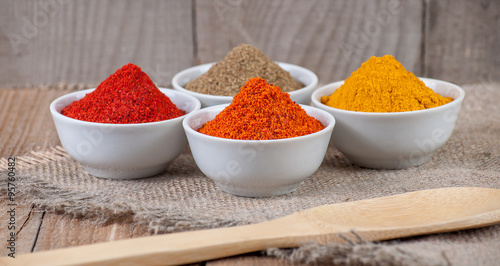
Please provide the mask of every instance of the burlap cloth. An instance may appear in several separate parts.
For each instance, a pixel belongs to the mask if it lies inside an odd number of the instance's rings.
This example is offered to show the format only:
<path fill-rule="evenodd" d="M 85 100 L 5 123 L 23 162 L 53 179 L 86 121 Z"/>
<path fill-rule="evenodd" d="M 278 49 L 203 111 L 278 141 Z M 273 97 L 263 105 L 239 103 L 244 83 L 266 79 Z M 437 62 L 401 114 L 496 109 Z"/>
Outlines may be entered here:
<path fill-rule="evenodd" d="M 199 171 L 188 149 L 174 161 L 166 172 L 155 177 L 139 180 L 123 181 L 99 179 L 89 175 L 57 143 L 48 148 L 39 143 L 41 150 L 17 156 L 18 164 L 18 183 L 22 200 L 59 213 L 103 222 L 126 216 L 136 223 L 145 225 L 155 233 L 163 233 L 255 223 L 277 218 L 308 208 L 324 204 L 358 200 L 432 188 L 463 186 L 472 186 L 500 188 L 500 87 L 500 83 L 465 85 L 466 95 L 453 135 L 446 145 L 437 152 L 430 161 L 421 166 L 398 170 L 377 170 L 361 168 L 351 164 L 335 149 L 329 147 L 323 163 L 314 175 L 307 179 L 297 191 L 286 195 L 268 198 L 248 198 L 235 196 L 221 191 Z M 485 228 L 373 243 L 368 243 L 318 246 L 311 244 L 295 249 L 268 249 L 266 254 L 301 262 L 380 265 L 386 264 L 471 265 L 497 265 L 500 261 L 500 224 Z M 50 140 L 57 137 L 47 107 L 53 98 L 44 100 L 33 100 L 30 107 L 18 110 L 25 113 L 18 120 L 27 131 L 47 127 L 39 132 L 24 133 L 19 138 L 14 128 L 9 130 L 5 110 L 1 111 L 2 126 L 1 143 L 11 143 L 15 135 L 17 139 L 27 138 L 31 133 L 39 136 L 38 142 L 44 141 L 50 144 Z M 81 87 L 58 86 L 60 88 L 32 88 L 28 90 L 0 90 L 2 106 L 12 104 L 14 93 L 24 93 L 25 97 L 39 98 L 56 90 L 60 95 Z M 0 176 L 5 176 L 6 157 L 12 156 L 4 153 L 0 163 L 3 172 Z M 2 184 L 0 188 L 4 197 L 6 185 Z"/>

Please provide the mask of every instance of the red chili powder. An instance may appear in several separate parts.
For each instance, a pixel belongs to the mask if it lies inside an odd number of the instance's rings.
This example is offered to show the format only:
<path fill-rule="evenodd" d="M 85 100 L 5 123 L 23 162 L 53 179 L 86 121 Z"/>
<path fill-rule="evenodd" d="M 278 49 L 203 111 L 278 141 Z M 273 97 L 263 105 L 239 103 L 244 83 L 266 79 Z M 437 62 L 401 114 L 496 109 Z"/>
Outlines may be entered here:
<path fill-rule="evenodd" d="M 142 71 L 138 66 L 130 63 L 119 69 L 100 84 L 93 92 L 89 93 L 83 98 L 70 104 L 61 111 L 62 114 L 72 118 L 85 121 L 101 123 L 124 124 L 145 123 L 166 120 L 181 116 L 186 113 L 176 107 L 167 96 L 160 91 L 153 83 L 147 74 Z"/>
<path fill-rule="evenodd" d="M 240 92 L 234 96 L 232 102 L 212 120 L 203 125 L 198 131 L 205 134 L 217 137 L 232 139 L 253 140 L 263 140 L 289 138 L 310 134 L 321 130 L 325 127 L 320 122 L 313 117 L 309 116 L 300 105 L 291 100 L 288 93 L 282 92 L 280 88 L 269 84 L 262 78 L 251 78 L 240 90 Z"/>

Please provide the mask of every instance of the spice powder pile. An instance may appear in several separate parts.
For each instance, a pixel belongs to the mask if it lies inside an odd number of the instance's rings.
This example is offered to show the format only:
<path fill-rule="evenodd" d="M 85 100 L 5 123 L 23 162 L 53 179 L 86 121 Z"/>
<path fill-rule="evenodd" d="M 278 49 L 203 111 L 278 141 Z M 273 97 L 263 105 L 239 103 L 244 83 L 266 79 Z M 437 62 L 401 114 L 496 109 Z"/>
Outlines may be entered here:
<path fill-rule="evenodd" d="M 177 108 L 166 95 L 161 92 L 154 84 L 146 73 L 145 73 L 137 66 L 133 64 L 127 64 L 103 81 L 93 92 L 89 93 L 83 98 L 72 103 L 63 109 L 61 113 L 66 116 L 76 119 L 91 122 L 121 124 L 127 124 L 153 122 L 161 121 L 170 119 L 184 115 L 184 111 Z"/>
<path fill-rule="evenodd" d="M 436 93 L 429 88 L 418 78 L 412 73 L 406 70 L 400 62 L 390 55 L 386 55 L 382 57 L 372 57 L 361 65 L 359 69 L 352 73 L 350 77 L 345 80 L 344 84 L 337 89 L 329 96 L 323 96 L 320 101 L 329 106 L 346 110 L 365 112 L 402 112 L 426 109 L 436 107 L 453 101 L 452 97 L 444 97 Z"/>
<path fill-rule="evenodd" d="M 248 44 L 240 44 L 232 49 L 223 59 L 216 63 L 204 74 L 186 84 L 185 89 L 210 95 L 229 96 L 234 96 L 247 81 L 253 77 L 261 77 L 271 84 L 278 86 L 285 92 L 293 91 L 304 87 L 304 85 L 292 77 L 290 73 L 284 70 L 257 48 Z"/>
<path fill-rule="evenodd" d="M 269 84 L 263 78 L 251 78 L 241 89 L 239 93 L 234 96 L 232 102 L 212 120 L 203 125 L 198 131 L 205 134 L 217 137 L 233 139 L 252 140 L 263 140 L 289 138 L 310 134 L 322 130 L 325 126 L 313 117 L 309 116 L 302 107 L 290 99 L 289 94 L 281 91 L 280 88 Z"/>

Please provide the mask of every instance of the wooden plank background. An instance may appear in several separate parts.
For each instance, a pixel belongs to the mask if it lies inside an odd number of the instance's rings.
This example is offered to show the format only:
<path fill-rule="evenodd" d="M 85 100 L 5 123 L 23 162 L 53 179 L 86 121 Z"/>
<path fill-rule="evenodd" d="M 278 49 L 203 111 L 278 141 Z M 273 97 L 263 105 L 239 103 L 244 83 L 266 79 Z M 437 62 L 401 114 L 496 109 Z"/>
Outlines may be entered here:
<path fill-rule="evenodd" d="M 318 74 L 320 85 L 344 79 L 370 57 L 392 54 L 409 70 L 420 76 L 442 79 L 460 84 L 500 80 L 500 1 L 490 0 L 423 0 L 419 1 L 397 0 L 357 1 L 301 0 L 213 0 L 125 1 L 9 0 L 0 2 L 0 87 L 22 87 L 26 85 L 69 83 L 97 84 L 123 65 L 131 61 L 144 69 L 158 85 L 169 86 L 174 73 L 193 65 L 220 60 L 230 49 L 241 43 L 249 43 L 256 46 L 272 59 L 304 66 Z"/>

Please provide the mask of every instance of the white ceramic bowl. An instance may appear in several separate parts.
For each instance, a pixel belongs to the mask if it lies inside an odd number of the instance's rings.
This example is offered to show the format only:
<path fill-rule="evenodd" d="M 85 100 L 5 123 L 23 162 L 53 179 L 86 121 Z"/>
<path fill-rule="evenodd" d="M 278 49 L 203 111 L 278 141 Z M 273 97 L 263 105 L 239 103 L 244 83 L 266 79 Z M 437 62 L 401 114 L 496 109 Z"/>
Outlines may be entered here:
<path fill-rule="evenodd" d="M 310 106 L 302 106 L 310 116 L 316 117 L 326 128 L 309 135 L 291 138 L 272 140 L 242 140 L 228 139 L 210 136 L 197 131 L 202 125 L 211 120 L 228 105 L 211 106 L 192 113 L 185 118 L 183 124 L 194 159 L 200 170 L 211 179 L 224 191 L 235 195 L 251 197 L 264 197 L 283 194 L 295 191 L 303 181 L 317 170 L 324 158 L 335 122 L 335 120 L 329 113 Z"/>
<path fill-rule="evenodd" d="M 337 124 L 332 135 L 331 144 L 346 156 L 351 162 L 362 167 L 386 169 L 399 169 L 422 164 L 428 161 L 437 149 L 443 146 L 452 134 L 461 104 L 464 98 L 465 92 L 458 86 L 448 82 L 426 78 L 420 78 L 426 85 L 440 95 L 454 98 L 453 102 L 437 107 L 423 110 L 404 112 L 382 113 L 359 112 L 342 110 L 322 104 L 320 100 L 322 96 L 331 95 L 344 81 L 335 82 L 318 88 L 312 95 L 313 105 L 332 114 L 336 118 Z"/>
<path fill-rule="evenodd" d="M 203 107 L 205 107 L 223 104 L 231 103 L 233 96 L 223 96 L 204 94 L 188 90 L 184 88 L 187 83 L 207 72 L 214 63 L 207 63 L 186 69 L 176 74 L 171 81 L 174 89 L 187 93 L 199 99 Z M 309 105 L 312 92 L 316 89 L 318 82 L 318 78 L 316 74 L 305 68 L 296 65 L 278 62 L 276 62 L 281 68 L 290 73 L 293 78 L 305 85 L 303 88 L 289 92 L 291 99 L 299 104 L 304 104 Z"/>
<path fill-rule="evenodd" d="M 182 121 L 186 115 L 168 120 L 156 122 L 135 124 L 111 124 L 88 122 L 70 118 L 61 114 L 61 110 L 74 101 L 82 98 L 95 89 L 88 89 L 72 93 L 59 97 L 51 103 L 50 109 L 60 141 L 70 156 L 80 163 L 86 171 L 94 176 L 113 179 L 132 179 L 152 176 L 165 171 L 171 161 L 180 155 L 187 146 L 187 141 L 182 126 Z M 196 98 L 181 92 L 170 89 L 159 89 L 167 95 L 176 106 L 188 114 L 200 108 L 200 103 Z"/>

